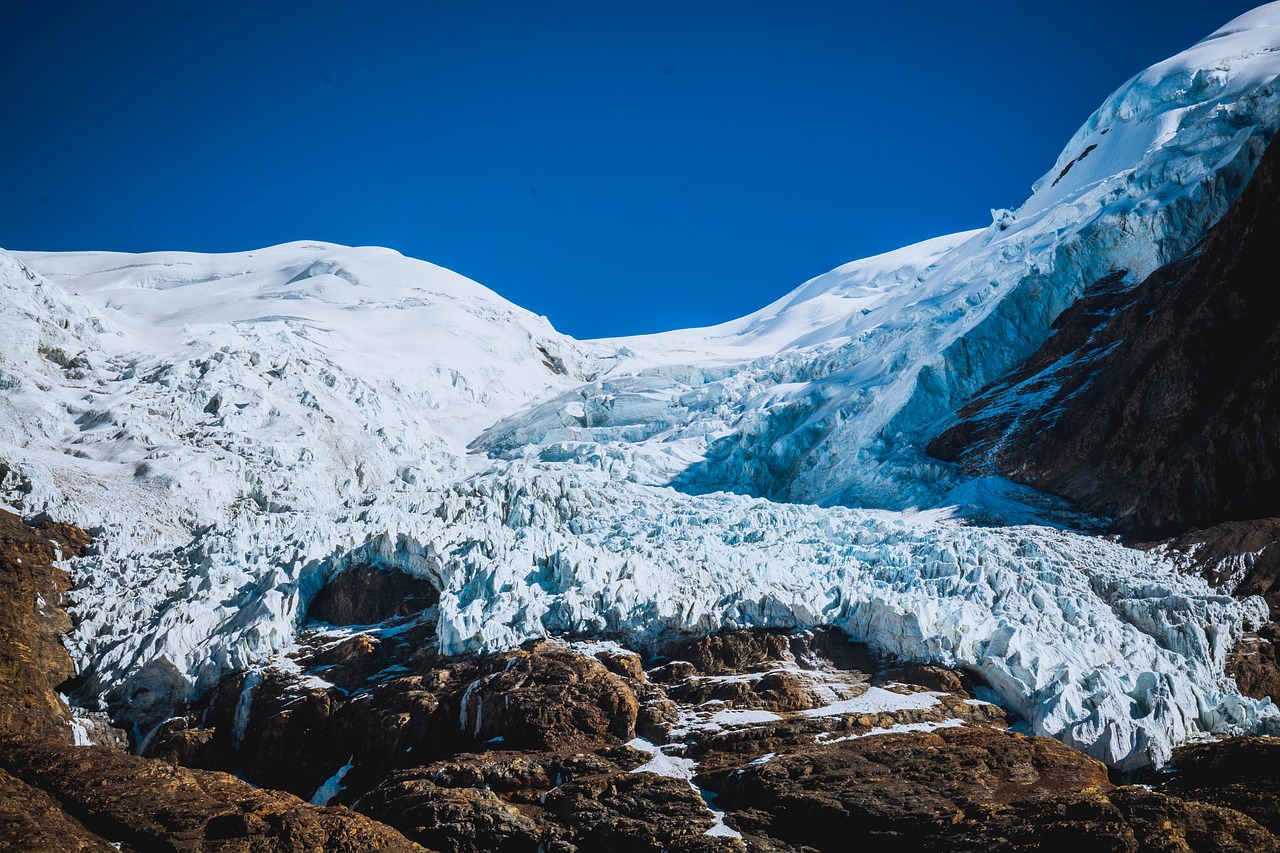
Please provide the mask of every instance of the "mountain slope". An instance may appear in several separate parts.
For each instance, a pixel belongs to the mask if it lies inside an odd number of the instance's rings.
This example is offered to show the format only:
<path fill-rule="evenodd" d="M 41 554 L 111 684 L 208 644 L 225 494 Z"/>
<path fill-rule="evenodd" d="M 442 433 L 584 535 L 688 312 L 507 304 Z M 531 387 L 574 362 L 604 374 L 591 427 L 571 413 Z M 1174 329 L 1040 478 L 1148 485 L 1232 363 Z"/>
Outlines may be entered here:
<path fill-rule="evenodd" d="M 1060 331 L 1025 365 L 960 411 L 961 422 L 930 444 L 930 451 L 975 469 L 995 471 L 1042 490 L 1065 496 L 1092 513 L 1111 517 L 1119 529 L 1146 536 L 1181 534 L 1194 527 L 1280 516 L 1280 384 L 1280 330 L 1274 318 L 1274 284 L 1280 259 L 1274 240 L 1280 232 L 1280 146 L 1272 145 L 1242 197 L 1190 255 L 1161 269 L 1131 291 L 1098 294 L 1073 305 L 1058 320 Z"/>
<path fill-rule="evenodd" d="M 786 501 L 899 509 L 935 505 L 958 481 L 920 450 L 943 417 L 1033 353 L 1050 336 L 1053 319 L 1095 281 L 1121 271 L 1130 285 L 1186 253 L 1228 208 L 1248 179 L 1277 125 L 1278 8 L 1272 3 L 1237 19 L 1186 51 L 1139 74 L 1119 89 L 1083 126 L 1018 211 L 999 211 L 988 228 L 920 244 L 822 275 L 767 309 L 725 326 L 612 341 L 632 355 L 599 379 L 494 428 L 476 446 L 503 458 L 614 459 L 634 477 L 695 492 L 726 490 Z"/>
<path fill-rule="evenodd" d="M 85 680 L 77 700 L 110 708 L 141 743 L 155 726 L 222 679 L 290 646 L 317 592 L 337 574 L 360 564 L 399 568 L 437 590 L 431 621 L 440 653 L 496 652 L 548 635 L 621 636 L 638 645 L 726 628 L 837 625 L 875 652 L 978 672 L 1032 732 L 1055 736 L 1121 768 L 1166 760 L 1175 744 L 1208 733 L 1270 732 L 1280 727 L 1276 706 L 1240 696 L 1222 671 L 1229 648 L 1267 613 L 1260 599 L 1236 601 L 1177 571 L 1167 556 L 1041 525 L 984 529 L 959 522 L 961 499 L 992 515 L 1024 521 L 1045 518 L 1031 496 L 925 457 L 924 443 L 964 400 L 1037 350 L 1060 312 L 1097 280 L 1129 286 L 1194 246 L 1241 192 L 1280 120 L 1280 4 L 1269 4 L 1129 82 L 1086 124 L 1021 210 L 999 212 L 988 229 L 941 238 L 831 271 L 753 316 L 718 327 L 621 340 L 576 343 L 471 281 L 388 251 L 301 243 L 235 255 L 0 254 L 0 426 L 4 500 L 30 517 L 43 513 L 93 529 L 99 547 L 75 564 L 73 654 Z"/>

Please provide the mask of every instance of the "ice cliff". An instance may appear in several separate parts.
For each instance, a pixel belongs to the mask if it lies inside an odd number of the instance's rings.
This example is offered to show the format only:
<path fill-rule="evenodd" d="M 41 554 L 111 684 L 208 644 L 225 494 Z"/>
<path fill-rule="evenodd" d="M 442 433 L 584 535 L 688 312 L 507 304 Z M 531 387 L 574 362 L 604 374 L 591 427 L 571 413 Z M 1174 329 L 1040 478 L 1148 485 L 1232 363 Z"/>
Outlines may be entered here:
<path fill-rule="evenodd" d="M 1240 697 L 1222 673 L 1225 651 L 1266 608 L 1220 596 L 1155 555 L 1043 525 L 971 527 L 956 517 L 974 509 L 1020 522 L 1039 518 L 998 483 L 968 481 L 922 453 L 923 444 L 972 393 L 1020 362 L 1047 338 L 1053 318 L 1092 282 L 1120 270 L 1133 282 L 1192 247 L 1241 191 L 1276 127 L 1280 3 L 1244 15 L 1187 51 L 1136 76 L 1087 121 L 1021 209 L 998 212 L 990 226 L 839 267 L 750 316 L 714 328 L 579 343 L 474 282 L 388 250 L 301 243 L 233 255 L 0 254 L 0 466 L 5 502 L 29 516 L 42 513 L 94 530 L 98 552 L 75 564 L 73 653 L 87 678 L 79 699 L 107 703 L 138 723 L 152 722 L 221 675 L 288 642 L 310 599 L 331 574 L 358 560 L 398 565 L 441 588 L 439 640 L 445 651 L 499 649 L 545 634 L 645 638 L 731 626 L 835 624 L 884 652 L 978 670 L 1030 726 L 1125 767 L 1166 757 L 1174 744 L 1206 732 L 1273 731 L 1280 723 L 1275 706 Z"/>

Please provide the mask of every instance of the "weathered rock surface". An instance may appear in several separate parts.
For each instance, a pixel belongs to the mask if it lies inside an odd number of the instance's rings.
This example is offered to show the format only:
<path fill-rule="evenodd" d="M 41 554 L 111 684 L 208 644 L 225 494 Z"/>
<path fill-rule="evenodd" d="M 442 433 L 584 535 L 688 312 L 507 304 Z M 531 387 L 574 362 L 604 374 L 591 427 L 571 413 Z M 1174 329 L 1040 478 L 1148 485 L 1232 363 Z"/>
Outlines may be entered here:
<path fill-rule="evenodd" d="M 65 811 L 62 804 L 48 794 L 25 783 L 0 769 L 0 851 L 31 853 L 113 853 L 119 849 L 103 838 L 91 832 Z"/>
<path fill-rule="evenodd" d="M 459 725 L 470 729 L 475 739 L 486 742 L 498 737 L 507 748 L 540 749 L 564 748 L 614 739 L 625 741 L 634 738 L 638 704 L 633 688 L 623 678 L 609 671 L 600 661 L 545 642 L 528 651 L 519 651 L 500 656 L 502 669 L 468 689 L 461 703 Z"/>
<path fill-rule="evenodd" d="M 1175 751 L 1171 765 L 1176 772 L 1160 789 L 1166 793 L 1246 813 L 1273 834 L 1280 835 L 1280 741 L 1271 738 L 1243 737 L 1215 743 L 1190 745 Z"/>
<path fill-rule="evenodd" d="M 0 751 L 0 760 L 8 773 L 60 801 L 69 813 L 79 816 L 86 825 L 103 836 L 142 850 L 273 851 L 331 851 L 335 853 L 360 853 L 366 851 L 409 851 L 421 849 L 393 830 L 343 808 L 315 808 L 288 794 L 257 789 L 228 774 L 182 768 L 100 747 L 71 747 L 48 743 L 7 742 Z"/>
<path fill-rule="evenodd" d="M 1270 697 L 1274 702 L 1280 699 L 1280 626 L 1272 622 L 1261 627 L 1254 635 L 1248 635 L 1233 648 L 1227 659 L 1226 674 L 1235 679 L 1238 688 L 1243 695 L 1258 698 Z"/>
<path fill-rule="evenodd" d="M 1273 620 L 1280 616 L 1280 518 L 1264 518 L 1245 521 L 1233 521 L 1189 531 L 1166 542 L 1159 543 L 1182 561 L 1185 568 L 1199 573 L 1212 583 L 1240 596 L 1259 595 L 1267 601 Z"/>
<path fill-rule="evenodd" d="M 1102 853 L 1145 853 L 1152 850 L 1173 853 L 1267 853 L 1278 849 L 1276 838 L 1243 813 L 1134 787 L 1125 787 L 1106 792 L 1095 791 L 1026 800 L 1007 806 L 980 806 L 944 832 L 921 841 L 914 849 L 939 853 L 946 851 L 1000 851 L 1087 850 Z"/>
<path fill-rule="evenodd" d="M 944 832 L 979 804 L 1001 804 L 1062 793 L 1110 789 L 1106 768 L 1101 763 L 1050 739 L 1025 737 L 991 729 L 949 728 L 926 733 L 889 734 L 819 745 L 734 769 L 725 767 L 698 779 L 719 795 L 717 804 L 734 812 L 742 831 L 824 851 L 844 845 L 890 840 L 915 841 Z"/>
<path fill-rule="evenodd" d="M 977 471 L 1001 473 L 1017 481 L 1069 499 L 1088 512 L 1111 518 L 1119 530 L 1149 536 L 1170 536 L 1221 522 L 1280 517 L 1280 362 L 1280 326 L 1274 322 L 1274 272 L 1280 259 L 1274 235 L 1280 232 L 1280 146 L 1271 145 L 1242 195 L 1193 253 L 1159 270 L 1133 289 L 1121 287 L 1119 274 L 1100 282 L 1058 318 L 1056 334 L 1018 370 L 983 391 L 960 412 L 960 422 L 930 443 L 929 452 Z"/>
<path fill-rule="evenodd" d="M 410 836 L 441 849 L 456 851 L 618 850 L 622 851 L 741 850 L 741 844 L 730 838 L 699 839 L 715 823 L 702 798 L 685 781 L 645 772 L 627 772 L 601 755 L 552 756 L 541 761 L 524 755 L 468 758 L 396 773 L 355 804 L 360 810 L 401 827 Z"/>
<path fill-rule="evenodd" d="M 71 716 L 67 705 L 58 697 L 57 688 L 75 674 L 73 662 L 58 638 L 72 627 L 69 618 L 61 606 L 63 596 L 70 586 L 70 576 L 53 564 L 60 558 L 78 556 L 91 540 L 84 532 L 68 525 L 49 522 L 31 528 L 11 513 L 0 511 L 0 638 L 0 733 L 22 733 L 72 742 Z"/>

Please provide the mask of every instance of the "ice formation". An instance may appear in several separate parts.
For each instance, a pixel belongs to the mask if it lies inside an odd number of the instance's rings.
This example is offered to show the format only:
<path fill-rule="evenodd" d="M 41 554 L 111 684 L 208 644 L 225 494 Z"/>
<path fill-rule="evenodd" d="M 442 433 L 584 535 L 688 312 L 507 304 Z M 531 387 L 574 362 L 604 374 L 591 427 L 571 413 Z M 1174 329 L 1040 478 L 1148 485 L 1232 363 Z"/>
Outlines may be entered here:
<path fill-rule="evenodd" d="M 1206 732 L 1273 731 L 1280 723 L 1275 706 L 1240 697 L 1222 671 L 1227 648 L 1266 611 L 1257 600 L 1235 601 L 1176 571 L 1167 557 L 1043 525 L 965 526 L 948 506 L 963 501 L 1015 522 L 1039 517 L 1001 483 L 968 480 L 920 453 L 921 442 L 969 395 L 1025 357 L 1048 336 L 1053 318 L 1092 281 L 1122 269 L 1133 282 L 1192 246 L 1238 194 L 1276 128 L 1280 4 L 1267 4 L 1126 84 L 1085 124 L 1021 209 L 1000 212 L 991 225 L 836 268 L 753 315 L 712 328 L 579 343 L 470 280 L 387 250 L 301 243 L 233 255 L 0 254 L 0 476 L 9 506 L 78 523 L 98 535 L 97 552 L 75 564 L 73 653 L 87 680 L 78 699 L 113 705 L 139 721 L 156 720 L 230 669 L 246 667 L 289 642 L 312 596 L 332 574 L 357 561 L 396 565 L 439 586 L 439 640 L 445 651 L 498 650 L 537 636 L 615 637 L 637 645 L 667 634 L 749 625 L 836 625 L 883 652 L 977 670 L 1030 726 L 1124 767 L 1165 758 L 1174 744 Z"/>

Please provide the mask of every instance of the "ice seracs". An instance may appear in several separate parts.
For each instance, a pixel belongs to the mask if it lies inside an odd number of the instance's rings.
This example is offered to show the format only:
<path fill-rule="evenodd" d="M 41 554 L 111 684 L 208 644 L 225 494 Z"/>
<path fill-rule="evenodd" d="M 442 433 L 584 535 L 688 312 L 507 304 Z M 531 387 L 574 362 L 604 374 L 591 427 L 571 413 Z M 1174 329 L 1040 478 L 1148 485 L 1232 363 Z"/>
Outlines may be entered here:
<path fill-rule="evenodd" d="M 1060 311 L 1094 281 L 1120 271 L 1132 282 L 1191 247 L 1238 194 L 1277 127 L 1280 4 L 1267 4 L 1126 84 L 1085 124 L 1026 203 L 983 228 L 936 239 L 834 269 L 751 316 L 712 328 L 579 343 L 472 281 L 388 250 L 303 242 L 233 255 L 0 254 L 0 478 L 5 502 L 29 516 L 43 512 L 96 531 L 98 551 L 75 564 L 73 651 L 86 680 L 78 701 L 103 703 L 145 726 L 231 669 L 248 667 L 289 642 L 318 588 L 353 562 L 390 563 L 439 587 L 439 644 L 444 651 L 498 650 L 544 635 L 649 637 L 730 627 L 837 625 L 882 652 L 974 670 L 1031 726 L 1124 767 L 1164 758 L 1175 743 L 1203 734 L 1274 730 L 1276 707 L 1240 697 L 1222 673 L 1226 649 L 1265 612 L 1256 600 L 1236 602 L 1175 571 L 1167 557 L 1040 525 L 973 528 L 954 521 L 956 501 L 978 504 L 985 517 L 1021 522 L 1040 519 L 1016 491 L 960 477 L 920 449 L 962 401 L 1038 347 Z"/>
<path fill-rule="evenodd" d="M 923 456 L 923 440 L 967 398 L 1026 358 L 1050 335 L 1052 320 L 1090 284 L 1119 271 L 1133 284 L 1194 246 L 1240 192 L 1277 127 L 1280 31 L 1276 4 L 1269 4 L 1234 21 L 1200 43 L 1134 77 L 1085 123 L 1054 166 L 1016 211 L 999 212 L 988 228 L 927 242 L 822 275 L 763 311 L 724 326 L 614 341 L 635 355 L 592 385 L 496 427 L 480 445 L 506 457 L 617 459 L 638 478 L 696 491 L 728 490 L 791 501 L 896 508 L 931 506 L 956 484 L 951 469 Z M 569 403 L 592 414 L 589 422 L 556 417 Z"/>

